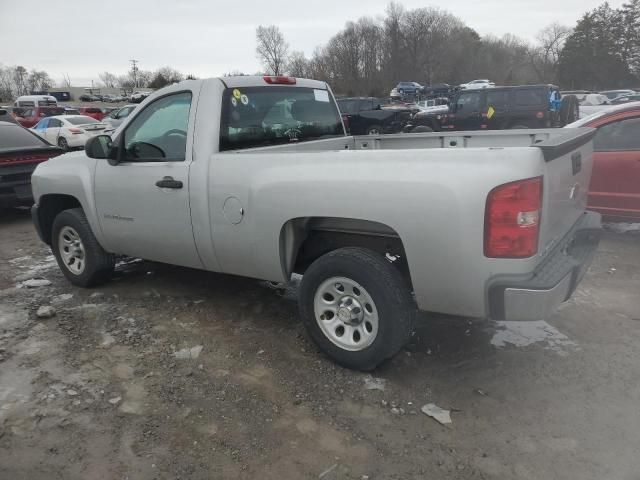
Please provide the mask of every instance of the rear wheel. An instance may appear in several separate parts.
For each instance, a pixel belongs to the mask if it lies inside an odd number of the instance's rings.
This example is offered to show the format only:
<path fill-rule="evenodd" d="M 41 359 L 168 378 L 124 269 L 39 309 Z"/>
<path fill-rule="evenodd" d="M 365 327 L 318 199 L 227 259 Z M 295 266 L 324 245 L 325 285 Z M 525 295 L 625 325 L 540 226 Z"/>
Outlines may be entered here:
<path fill-rule="evenodd" d="M 343 366 L 360 370 L 370 370 L 397 353 L 410 337 L 415 309 L 410 291 L 399 270 L 381 255 L 368 249 L 349 247 L 335 250 L 317 259 L 306 271 L 301 282 L 299 303 L 302 319 L 311 337 L 324 353 Z"/>
<path fill-rule="evenodd" d="M 72 284 L 83 287 L 88 287 L 102 283 L 110 278 L 115 266 L 115 256 L 104 251 L 93 234 L 82 209 L 76 208 L 63 211 L 54 220 L 52 230 L 52 250 L 59 266 L 65 276 Z"/>
<path fill-rule="evenodd" d="M 378 135 L 383 133 L 382 128 L 381 126 L 377 125 L 373 125 L 367 128 L 367 135 Z"/>
<path fill-rule="evenodd" d="M 67 140 L 63 137 L 59 137 L 57 143 L 59 147 L 66 151 L 69 151 L 69 146 Z"/>

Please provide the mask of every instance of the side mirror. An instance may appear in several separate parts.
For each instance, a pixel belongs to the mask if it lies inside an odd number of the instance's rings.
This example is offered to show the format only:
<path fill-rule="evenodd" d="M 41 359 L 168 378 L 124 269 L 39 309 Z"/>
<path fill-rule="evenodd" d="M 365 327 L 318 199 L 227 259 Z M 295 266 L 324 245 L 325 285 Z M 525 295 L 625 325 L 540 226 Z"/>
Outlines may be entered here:
<path fill-rule="evenodd" d="M 112 148 L 112 140 L 110 136 L 106 135 L 101 135 L 93 137 L 86 141 L 85 147 L 85 151 L 86 155 L 90 158 L 100 159 L 104 159 L 111 158 Z"/>

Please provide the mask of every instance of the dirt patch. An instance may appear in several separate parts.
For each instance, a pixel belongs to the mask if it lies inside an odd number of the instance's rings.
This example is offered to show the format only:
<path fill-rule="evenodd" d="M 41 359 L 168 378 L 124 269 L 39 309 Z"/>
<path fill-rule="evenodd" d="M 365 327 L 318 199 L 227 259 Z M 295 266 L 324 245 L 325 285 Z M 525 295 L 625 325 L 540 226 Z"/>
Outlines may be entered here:
<path fill-rule="evenodd" d="M 436 316 L 422 318 L 408 347 L 374 373 L 384 387 L 367 390 L 366 375 L 340 368 L 321 355 L 307 337 L 296 315 L 295 285 L 282 296 L 266 283 L 138 261 L 121 262 L 115 280 L 96 290 L 72 288 L 50 260 L 50 251 L 36 239 L 27 214 L 14 212 L 2 222 L 0 240 L 0 478 L 41 480 L 55 478 L 306 479 L 323 475 L 323 479 L 512 479 L 545 478 L 570 479 L 635 478 L 640 425 L 637 365 L 640 358 L 640 313 L 632 298 L 640 280 L 640 245 L 624 236 L 608 235 L 593 267 L 573 301 L 547 322 L 522 327 Z M 452 424 L 444 427 L 419 411 L 426 402 L 451 410 Z M 28 277 L 50 280 L 51 286 L 15 288 Z M 39 321 L 34 313 L 43 305 L 53 306 L 56 316 Z"/>

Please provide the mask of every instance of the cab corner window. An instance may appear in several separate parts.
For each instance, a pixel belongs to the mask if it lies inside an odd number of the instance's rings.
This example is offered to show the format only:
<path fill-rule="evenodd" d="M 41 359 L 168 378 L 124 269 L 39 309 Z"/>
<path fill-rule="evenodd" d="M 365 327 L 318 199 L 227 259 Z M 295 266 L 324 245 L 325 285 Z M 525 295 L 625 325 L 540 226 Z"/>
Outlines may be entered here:
<path fill-rule="evenodd" d="M 192 96 L 190 92 L 182 92 L 163 97 L 150 104 L 132 120 L 124 132 L 124 144 L 123 161 L 134 162 L 158 162 L 185 161 L 186 151 L 188 124 Z"/>

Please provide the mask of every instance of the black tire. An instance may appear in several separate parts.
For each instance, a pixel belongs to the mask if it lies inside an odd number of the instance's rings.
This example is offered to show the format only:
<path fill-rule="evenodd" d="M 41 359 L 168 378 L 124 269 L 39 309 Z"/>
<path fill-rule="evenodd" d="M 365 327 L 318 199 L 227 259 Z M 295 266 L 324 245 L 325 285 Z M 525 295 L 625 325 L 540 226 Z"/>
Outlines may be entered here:
<path fill-rule="evenodd" d="M 80 207 L 63 211 L 56 216 L 52 228 L 52 251 L 62 272 L 69 281 L 76 286 L 85 287 L 95 286 L 110 279 L 115 266 L 115 256 L 105 251 L 99 244 L 93 233 L 84 213 Z M 74 273 L 64 262 L 59 242 L 60 231 L 66 227 L 71 227 L 80 237 L 84 251 L 84 270 L 79 273 Z"/>
<path fill-rule="evenodd" d="M 434 130 L 432 127 L 424 125 L 418 125 L 411 130 L 411 133 L 425 133 L 434 132 Z"/>
<path fill-rule="evenodd" d="M 379 125 L 372 125 L 368 127 L 366 133 L 368 135 L 378 135 L 383 133 L 383 130 L 381 126 Z"/>
<path fill-rule="evenodd" d="M 558 115 L 560 123 L 560 126 L 564 126 L 574 122 L 579 118 L 579 103 L 577 97 L 573 95 L 562 96 L 562 101 L 560 110 Z"/>
<path fill-rule="evenodd" d="M 69 151 L 70 148 L 69 147 L 67 140 L 63 137 L 59 137 L 57 142 L 58 146 L 64 150 L 65 151 Z"/>
<path fill-rule="evenodd" d="M 299 292 L 299 304 L 302 320 L 309 334 L 322 351 L 340 365 L 348 368 L 365 371 L 372 370 L 382 362 L 398 353 L 410 338 L 416 309 L 409 287 L 398 269 L 380 254 L 367 249 L 355 247 L 348 247 L 335 250 L 320 257 L 308 268 L 303 277 Z M 314 304 L 316 293 L 327 280 L 335 277 L 343 277 L 356 283 L 366 291 L 362 294 L 369 295 L 375 306 L 374 310 L 378 315 L 377 333 L 371 343 L 361 350 L 351 351 L 341 347 L 328 338 L 319 325 L 320 319 L 316 320 Z"/>

